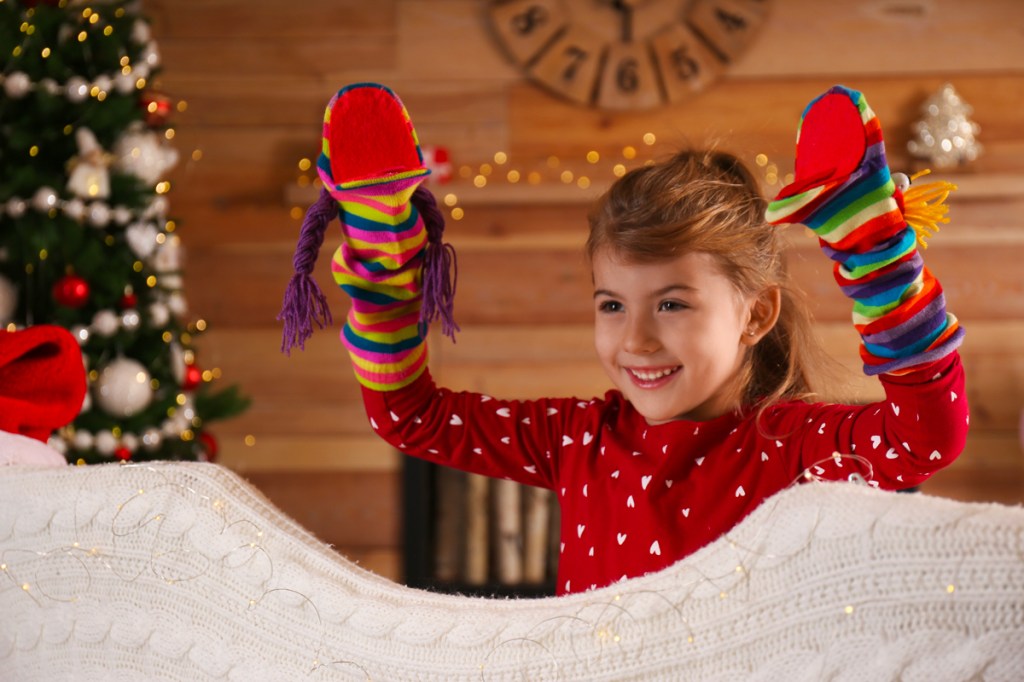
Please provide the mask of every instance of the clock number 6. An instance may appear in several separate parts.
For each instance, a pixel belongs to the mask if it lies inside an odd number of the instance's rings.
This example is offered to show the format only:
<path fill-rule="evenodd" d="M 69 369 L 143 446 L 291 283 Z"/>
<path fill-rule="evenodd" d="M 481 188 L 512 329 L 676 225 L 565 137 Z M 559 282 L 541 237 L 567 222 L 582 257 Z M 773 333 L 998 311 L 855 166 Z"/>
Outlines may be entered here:
<path fill-rule="evenodd" d="M 539 5 L 532 5 L 524 11 L 513 16 L 511 20 L 512 29 L 520 35 L 526 35 L 548 20 L 549 16 L 547 9 Z"/>
<path fill-rule="evenodd" d="M 619 62 L 616 72 L 616 84 L 621 92 L 632 93 L 636 91 L 639 85 L 638 64 L 636 58 L 627 58 Z"/>

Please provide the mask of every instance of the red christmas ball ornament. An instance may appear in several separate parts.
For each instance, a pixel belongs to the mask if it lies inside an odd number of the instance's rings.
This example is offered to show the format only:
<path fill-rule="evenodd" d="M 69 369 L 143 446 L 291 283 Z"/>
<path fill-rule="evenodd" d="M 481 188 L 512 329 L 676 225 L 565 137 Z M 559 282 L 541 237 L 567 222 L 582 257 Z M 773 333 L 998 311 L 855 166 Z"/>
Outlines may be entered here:
<path fill-rule="evenodd" d="M 158 92 L 148 91 L 143 93 L 140 99 L 140 105 L 144 113 L 144 119 L 146 124 L 151 128 L 159 128 L 167 125 L 173 108 L 171 99 L 167 96 Z"/>
<path fill-rule="evenodd" d="M 114 456 L 118 459 L 122 461 L 126 461 L 131 459 L 132 453 L 127 447 L 121 446 L 114 450 Z"/>
<path fill-rule="evenodd" d="M 196 365 L 192 364 L 186 365 L 182 386 L 184 390 L 192 390 L 198 386 L 202 379 L 202 372 Z"/>
<path fill-rule="evenodd" d="M 446 147 L 435 145 L 422 145 L 421 150 L 424 164 L 432 173 L 426 177 L 426 182 L 432 184 L 444 184 L 450 181 L 452 176 L 452 165 L 449 158 L 449 153 Z"/>
<path fill-rule="evenodd" d="M 76 309 L 82 307 L 88 300 L 90 293 L 90 287 L 87 281 L 80 276 L 69 274 L 57 280 L 53 287 L 52 294 L 55 301 L 60 305 L 67 307 Z"/>
<path fill-rule="evenodd" d="M 121 308 L 125 310 L 136 308 L 138 301 L 138 296 L 132 292 L 127 291 L 121 298 L 119 303 Z"/>
<path fill-rule="evenodd" d="M 219 451 L 219 446 L 217 441 L 214 436 L 204 430 L 198 437 L 198 439 L 206 459 L 206 461 L 214 461 Z"/>

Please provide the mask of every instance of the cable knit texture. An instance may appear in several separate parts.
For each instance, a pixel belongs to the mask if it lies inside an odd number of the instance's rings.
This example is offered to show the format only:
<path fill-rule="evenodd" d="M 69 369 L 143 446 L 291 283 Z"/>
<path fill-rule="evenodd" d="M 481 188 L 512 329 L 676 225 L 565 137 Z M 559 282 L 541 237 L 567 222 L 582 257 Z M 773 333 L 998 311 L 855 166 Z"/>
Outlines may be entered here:
<path fill-rule="evenodd" d="M 993 504 L 970 504 L 916 494 L 886 493 L 850 483 L 810 484 L 788 489 L 771 498 L 721 539 L 663 571 L 590 592 L 537 600 L 497 600 L 433 594 L 396 585 L 348 562 L 296 525 L 235 474 L 210 463 L 164 463 L 51 469 L 12 467 L 0 471 L 0 679 L 26 682 L 45 680 L 436 680 L 854 680 L 1020 680 L 1024 654 L 1024 510 Z"/>

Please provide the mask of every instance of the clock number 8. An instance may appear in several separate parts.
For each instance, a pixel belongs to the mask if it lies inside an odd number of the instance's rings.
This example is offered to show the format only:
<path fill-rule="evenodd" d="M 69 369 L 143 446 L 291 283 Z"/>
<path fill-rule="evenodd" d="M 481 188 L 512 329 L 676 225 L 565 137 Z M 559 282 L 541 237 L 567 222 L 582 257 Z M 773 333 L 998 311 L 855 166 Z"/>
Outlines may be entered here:
<path fill-rule="evenodd" d="M 532 5 L 524 11 L 513 16 L 511 20 L 512 28 L 520 35 L 526 35 L 530 33 L 540 25 L 546 22 L 549 17 L 548 11 L 543 6 L 537 5 Z"/>

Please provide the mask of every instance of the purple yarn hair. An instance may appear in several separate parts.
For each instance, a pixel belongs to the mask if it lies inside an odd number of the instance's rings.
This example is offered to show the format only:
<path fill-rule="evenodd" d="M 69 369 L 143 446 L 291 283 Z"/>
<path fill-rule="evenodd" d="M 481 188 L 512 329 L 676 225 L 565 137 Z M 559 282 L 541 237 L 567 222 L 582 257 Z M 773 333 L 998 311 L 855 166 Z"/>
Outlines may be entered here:
<path fill-rule="evenodd" d="M 306 212 L 293 260 L 294 273 L 286 289 L 281 311 L 276 319 L 284 323 L 281 351 L 287 355 L 296 346 L 304 350 L 305 341 L 312 336 L 314 321 L 321 330 L 333 322 L 325 295 L 311 276 L 330 221 L 340 214 L 341 209 L 328 190 L 323 189 L 318 199 Z M 420 333 L 425 337 L 428 326 L 435 320 L 440 321 L 442 333 L 452 339 L 459 328 L 453 317 L 454 298 L 457 270 L 454 247 L 443 242 L 444 219 L 431 192 L 421 186 L 416 189 L 412 198 L 413 205 L 420 213 L 427 231 L 428 241 L 424 255 L 422 282 L 423 302 L 420 315 Z"/>
<path fill-rule="evenodd" d="M 460 329 L 453 318 L 454 299 L 457 276 L 457 265 L 454 247 L 442 241 L 444 226 L 443 216 L 432 193 L 420 185 L 415 191 L 411 200 L 414 206 L 420 213 L 427 231 L 428 241 L 425 252 L 422 279 L 423 300 L 420 317 L 420 334 L 425 337 L 428 326 L 435 320 L 440 320 L 442 333 L 455 341 L 455 332 Z"/>
<path fill-rule="evenodd" d="M 312 272 L 325 236 L 326 229 L 331 220 L 339 214 L 339 207 L 328 191 L 323 189 L 316 202 L 307 210 L 301 227 L 299 239 L 293 259 L 294 273 L 285 291 L 282 309 L 276 319 L 284 323 L 281 351 L 287 355 L 296 346 L 304 350 L 305 341 L 313 334 L 312 325 L 314 321 L 321 330 L 332 323 L 332 318 L 325 296 L 312 276 Z"/>

